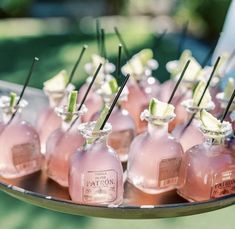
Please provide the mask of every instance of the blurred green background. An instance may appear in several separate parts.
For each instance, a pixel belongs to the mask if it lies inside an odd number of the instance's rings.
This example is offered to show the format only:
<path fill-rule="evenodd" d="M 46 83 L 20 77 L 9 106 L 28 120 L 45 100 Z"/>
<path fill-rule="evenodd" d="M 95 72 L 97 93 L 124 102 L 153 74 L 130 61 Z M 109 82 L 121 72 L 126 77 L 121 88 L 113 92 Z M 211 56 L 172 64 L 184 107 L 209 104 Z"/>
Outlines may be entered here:
<path fill-rule="evenodd" d="M 176 58 L 181 31 L 186 22 L 189 21 L 189 26 L 187 34 L 187 39 L 184 46 L 190 48 L 199 61 L 203 59 L 209 47 L 218 39 L 230 1 L 226 0 L 133 0 L 102 0 L 98 1 L 92 0 L 83 1 L 67 0 L 0 0 L 0 48 L 0 79 L 21 84 L 23 83 L 33 57 L 38 56 L 40 60 L 29 86 L 41 88 L 44 81 L 64 68 L 70 72 L 83 44 L 87 44 L 89 48 L 74 79 L 74 84 L 79 88 L 86 78 L 82 65 L 89 60 L 91 54 L 97 51 L 94 30 L 94 17 L 99 17 L 102 25 L 106 30 L 107 34 L 106 41 L 108 57 L 110 61 L 115 63 L 118 41 L 113 32 L 113 26 L 118 25 L 132 54 L 143 48 L 153 48 L 155 58 L 159 61 L 161 67 L 153 74 L 162 82 L 169 77 L 164 67 L 166 62 Z M 72 216 L 53 212 L 23 203 L 0 192 L 0 229 L 23 229 L 28 228 L 33 229 L 44 228 L 42 229 L 61 228 L 71 229 L 80 228 L 125 228 L 133 226 L 135 228 L 169 228 L 180 229 L 197 228 L 204 229 L 234 228 L 235 222 L 235 206 L 206 214 L 187 217 L 155 220 L 114 220 Z M 159 43 L 159 36 L 167 28 L 167 35 Z"/>

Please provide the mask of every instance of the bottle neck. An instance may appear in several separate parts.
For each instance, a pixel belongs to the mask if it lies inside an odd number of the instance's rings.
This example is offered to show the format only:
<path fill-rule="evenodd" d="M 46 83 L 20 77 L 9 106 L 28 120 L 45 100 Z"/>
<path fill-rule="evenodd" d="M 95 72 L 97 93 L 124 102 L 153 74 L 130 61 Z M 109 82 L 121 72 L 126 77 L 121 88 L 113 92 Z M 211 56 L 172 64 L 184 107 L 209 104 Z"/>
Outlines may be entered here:
<path fill-rule="evenodd" d="M 225 145 L 225 141 L 226 137 L 225 136 L 223 137 L 217 138 L 213 138 L 208 136 L 204 136 L 204 144 L 208 146 L 212 146 L 213 144 L 213 146 L 220 145 Z"/>
<path fill-rule="evenodd" d="M 79 116 L 78 119 L 74 122 L 76 123 L 73 123 L 76 117 L 74 117 L 71 121 L 67 122 L 69 121 L 65 121 L 63 120 L 61 124 L 61 128 L 65 133 L 68 129 L 69 131 L 70 132 L 76 132 L 77 130 L 78 125 L 81 123 L 81 119 Z"/>
<path fill-rule="evenodd" d="M 4 124 L 7 124 L 10 120 L 12 118 L 13 112 L 2 112 L 2 119 Z M 14 122 L 18 121 L 21 117 L 21 109 L 18 109 L 18 110 L 13 120 L 11 121 Z"/>
<path fill-rule="evenodd" d="M 155 137 L 164 136 L 162 135 L 168 134 L 168 123 L 160 124 L 162 125 L 157 125 L 151 122 L 148 122 L 148 134 L 149 132 L 150 136 Z"/>

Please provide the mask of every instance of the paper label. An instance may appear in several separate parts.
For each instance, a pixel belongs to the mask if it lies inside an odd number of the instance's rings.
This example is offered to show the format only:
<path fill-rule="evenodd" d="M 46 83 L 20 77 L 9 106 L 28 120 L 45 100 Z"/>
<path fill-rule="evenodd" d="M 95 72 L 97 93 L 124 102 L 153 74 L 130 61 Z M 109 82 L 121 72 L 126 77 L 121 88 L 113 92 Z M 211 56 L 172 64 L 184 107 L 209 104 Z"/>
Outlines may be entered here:
<path fill-rule="evenodd" d="M 29 143 L 25 143 L 25 144 L 16 145 L 12 147 L 12 157 L 13 163 L 17 171 L 25 170 L 26 169 L 31 167 L 35 167 L 37 162 L 37 158 L 33 155 L 36 155 L 34 151 L 35 151 L 35 147 L 34 145 Z"/>
<path fill-rule="evenodd" d="M 83 182 L 83 201 L 87 203 L 110 203 L 116 200 L 117 199 L 118 179 L 117 174 L 118 173 L 113 170 L 107 170 L 103 171 L 89 171 L 85 174 Z"/>
<path fill-rule="evenodd" d="M 213 182 L 213 186 L 211 190 L 211 198 L 216 198 L 227 195 L 231 194 L 235 194 L 235 170 L 233 171 L 228 171 L 217 174 L 214 175 Z"/>
<path fill-rule="evenodd" d="M 181 160 L 181 158 L 171 158 L 167 159 L 163 159 L 160 163 L 159 166 L 159 177 L 158 184 L 160 188 L 163 188 L 172 185 L 176 185 L 178 181 L 178 176 Z"/>

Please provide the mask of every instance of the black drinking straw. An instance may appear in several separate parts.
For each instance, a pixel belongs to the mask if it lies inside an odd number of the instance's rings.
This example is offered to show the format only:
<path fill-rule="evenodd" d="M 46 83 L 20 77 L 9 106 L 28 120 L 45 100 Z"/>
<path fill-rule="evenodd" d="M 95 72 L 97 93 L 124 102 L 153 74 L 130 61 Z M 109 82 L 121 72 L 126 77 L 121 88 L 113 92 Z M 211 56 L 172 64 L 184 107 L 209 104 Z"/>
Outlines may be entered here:
<path fill-rule="evenodd" d="M 183 70 L 175 86 L 169 99 L 167 103 L 169 103 L 167 104 L 171 103 L 172 100 L 179 85 L 182 80 L 185 73 L 190 63 L 190 60 L 188 60 L 185 65 Z"/>
<path fill-rule="evenodd" d="M 185 41 L 186 36 L 188 28 L 189 21 L 187 21 L 184 26 L 182 30 L 179 43 L 178 47 L 177 56 L 179 58 L 181 54 Z"/>
<path fill-rule="evenodd" d="M 124 81 L 115 97 L 110 107 L 109 111 L 104 120 L 100 128 L 101 131 L 104 127 L 112 112 L 122 92 L 130 76 L 130 74 L 127 74 Z"/>
<path fill-rule="evenodd" d="M 231 96 L 226 108 L 222 117 L 220 121 L 221 121 L 221 124 L 223 122 L 227 114 L 228 113 L 232 103 L 233 103 L 233 102 L 235 95 L 235 88 L 232 95 L 233 96 Z"/>
<path fill-rule="evenodd" d="M 67 82 L 66 87 L 70 84 L 73 78 L 77 68 L 84 54 L 84 53 L 88 47 L 87 45 L 84 45 L 75 64 L 73 68 L 69 77 L 68 84 Z"/>
<path fill-rule="evenodd" d="M 96 34 L 97 46 L 98 52 L 101 56 L 101 46 L 100 31 L 100 23 L 99 19 L 96 19 Z"/>
<path fill-rule="evenodd" d="M 118 46 L 118 55 L 116 67 L 116 76 L 119 78 L 121 74 L 121 60 L 122 50 L 122 46 L 120 43 Z"/>
<path fill-rule="evenodd" d="M 197 105 L 199 107 L 207 90 L 209 86 L 213 76 L 219 63 L 220 59 L 220 57 L 218 57 L 212 71 L 210 76 L 208 80 L 205 88 L 203 92 Z M 197 113 L 194 113 L 184 128 L 182 132 L 182 135 L 188 127 L 189 127 L 193 120 L 196 114 Z"/>
<path fill-rule="evenodd" d="M 10 119 L 7 124 L 8 126 L 14 118 L 18 110 L 18 106 L 20 103 L 20 102 L 22 99 L 26 88 L 32 75 L 34 68 L 36 62 L 40 60 L 38 59 L 40 58 L 34 57 L 32 64 L 30 68 L 30 70 L 24 84 L 23 88 L 21 92 L 18 100 L 15 106 L 16 108 L 15 112 L 12 115 Z"/>
<path fill-rule="evenodd" d="M 105 41 L 105 31 L 102 27 L 101 32 L 101 45 L 102 49 L 101 47 L 102 52 L 102 56 L 106 59 L 107 59 L 107 55 Z"/>
<path fill-rule="evenodd" d="M 93 78 L 92 76 L 92 81 L 91 81 L 85 94 L 83 97 L 83 98 L 77 110 L 78 112 L 82 107 L 82 106 L 86 100 L 87 97 L 93 84 L 94 84 L 95 80 L 96 79 L 99 72 L 102 66 L 102 63 L 100 63 L 94 74 Z M 79 117 L 78 117 L 76 118 L 75 118 L 73 122 L 71 124 L 67 131 L 69 131 L 74 124 L 75 124 Z"/>
<path fill-rule="evenodd" d="M 130 52 L 129 52 L 125 42 L 117 27 L 114 27 L 114 30 L 118 38 L 120 43 L 122 44 L 124 51 L 125 54 L 127 59 L 130 59 L 131 55 L 130 57 Z"/>

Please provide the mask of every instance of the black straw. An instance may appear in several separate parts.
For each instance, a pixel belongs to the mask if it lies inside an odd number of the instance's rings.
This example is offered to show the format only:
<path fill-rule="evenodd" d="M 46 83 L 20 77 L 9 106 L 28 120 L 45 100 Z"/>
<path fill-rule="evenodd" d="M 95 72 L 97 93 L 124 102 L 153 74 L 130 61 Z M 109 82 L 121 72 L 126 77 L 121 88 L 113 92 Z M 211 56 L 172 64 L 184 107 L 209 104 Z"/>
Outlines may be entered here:
<path fill-rule="evenodd" d="M 183 48 L 185 41 L 185 40 L 187 33 L 189 21 L 187 21 L 184 26 L 182 30 L 179 43 L 178 47 L 177 56 L 179 58 L 183 49 Z"/>
<path fill-rule="evenodd" d="M 77 68 L 83 56 L 85 51 L 88 47 L 87 45 L 84 45 L 76 62 L 71 72 L 68 83 L 67 83 L 66 87 L 70 84 L 73 78 Z"/>
<path fill-rule="evenodd" d="M 102 55 L 101 50 L 101 46 L 100 31 L 100 22 L 98 18 L 96 21 L 96 34 L 97 46 L 98 52 L 101 56 Z"/>
<path fill-rule="evenodd" d="M 102 66 L 102 63 L 100 63 L 94 74 L 93 78 L 92 76 L 92 81 L 91 81 L 85 94 L 83 97 L 83 98 L 77 110 L 78 112 L 82 107 L 82 106 L 86 100 L 87 97 L 93 84 L 94 84 L 95 80 L 96 79 L 99 72 Z M 68 132 L 74 124 L 75 124 L 79 117 L 75 118 L 67 130 Z"/>
<path fill-rule="evenodd" d="M 115 97 L 110 107 L 109 111 L 104 120 L 102 125 L 101 125 L 100 129 L 101 131 L 104 127 L 112 112 L 122 92 L 130 76 L 130 74 L 127 74 L 123 83 L 121 87 Z"/>
<path fill-rule="evenodd" d="M 102 56 L 106 59 L 107 59 L 107 55 L 105 41 L 105 31 L 102 27 L 101 32 L 101 45 L 102 49 L 101 47 L 102 52 Z"/>
<path fill-rule="evenodd" d="M 119 40 L 119 41 L 123 46 L 124 52 L 126 56 L 127 59 L 130 59 L 131 55 L 130 57 L 130 52 L 129 52 L 125 42 L 117 27 L 114 27 L 114 30 Z"/>
<path fill-rule="evenodd" d="M 168 101 L 168 104 L 171 103 L 172 100 L 179 85 L 182 80 L 185 73 L 190 63 L 190 61 L 189 59 L 186 63 L 184 68 L 175 86 L 170 97 Z"/>
<path fill-rule="evenodd" d="M 221 121 L 221 124 L 223 122 L 227 114 L 228 113 L 231 106 L 233 102 L 235 95 L 235 88 L 232 95 L 233 96 L 231 96 L 226 108 L 222 117 L 220 121 Z"/>
<path fill-rule="evenodd" d="M 122 50 L 122 46 L 123 45 L 119 44 L 118 49 L 118 55 L 116 69 L 116 76 L 119 78 L 121 74 L 121 60 Z"/>
<path fill-rule="evenodd" d="M 213 77 L 215 72 L 220 60 L 220 57 L 218 57 L 212 71 L 210 76 L 207 82 L 206 87 L 205 87 L 203 92 L 197 105 L 199 107 L 207 90 Z M 182 132 L 182 135 L 188 127 L 189 127 L 193 120 L 196 114 L 197 113 L 194 113 L 184 128 Z"/>
<path fill-rule="evenodd" d="M 15 106 L 16 108 L 15 112 L 12 115 L 10 119 L 7 124 L 8 126 L 14 118 L 18 110 L 18 106 L 20 103 L 20 102 L 22 99 L 26 88 L 32 75 L 35 65 L 36 62 L 39 61 L 39 58 L 35 57 L 34 58 L 31 66 L 27 77 L 24 84 L 23 88 L 21 92 L 18 100 Z"/>

